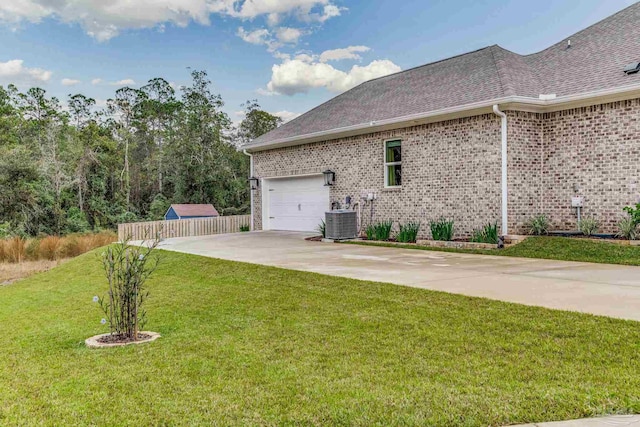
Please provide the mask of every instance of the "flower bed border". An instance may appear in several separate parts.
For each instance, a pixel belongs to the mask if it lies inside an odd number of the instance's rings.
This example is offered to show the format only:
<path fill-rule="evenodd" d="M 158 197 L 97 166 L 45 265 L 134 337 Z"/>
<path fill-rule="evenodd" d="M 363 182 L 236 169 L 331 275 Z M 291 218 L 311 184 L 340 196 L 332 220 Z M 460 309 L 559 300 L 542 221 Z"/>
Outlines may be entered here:
<path fill-rule="evenodd" d="M 96 335 L 85 340 L 85 345 L 89 348 L 101 348 L 120 347 L 130 345 L 134 345 L 147 343 L 152 342 L 161 337 L 159 333 L 147 331 L 142 331 L 139 333 L 148 335 L 150 337 L 145 339 L 137 341 L 133 341 L 120 343 L 103 343 L 99 341 L 100 338 L 111 335 L 108 333 Z"/>

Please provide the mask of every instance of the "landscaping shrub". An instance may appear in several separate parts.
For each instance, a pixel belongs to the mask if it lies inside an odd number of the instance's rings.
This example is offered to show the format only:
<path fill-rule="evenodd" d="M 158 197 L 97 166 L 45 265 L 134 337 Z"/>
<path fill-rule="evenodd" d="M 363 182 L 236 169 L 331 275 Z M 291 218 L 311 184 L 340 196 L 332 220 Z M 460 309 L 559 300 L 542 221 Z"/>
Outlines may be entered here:
<path fill-rule="evenodd" d="M 391 233 L 393 226 L 393 221 L 389 220 L 385 221 L 381 221 L 375 225 L 375 240 L 383 241 L 387 241 L 390 239 Z"/>
<path fill-rule="evenodd" d="M 549 221 L 546 215 L 541 214 L 536 216 L 535 216 L 528 221 L 526 225 L 529 234 L 534 235 L 547 235 L 550 225 Z"/>
<path fill-rule="evenodd" d="M 368 225 L 365 230 L 367 240 L 371 240 L 386 241 L 390 240 L 391 233 L 393 226 L 393 221 L 387 220 L 388 221 L 383 221 L 373 224 Z"/>
<path fill-rule="evenodd" d="M 498 240 L 498 226 L 497 222 L 493 223 L 488 223 L 479 229 L 475 229 L 472 234 L 471 241 L 472 242 L 482 243 L 497 244 Z"/>
<path fill-rule="evenodd" d="M 454 221 L 442 218 L 435 221 L 431 221 L 430 226 L 432 236 L 433 240 L 444 241 L 450 241 L 453 239 L 454 231 Z"/>
<path fill-rule="evenodd" d="M 367 240 L 375 240 L 376 236 L 376 229 L 375 225 L 371 224 L 366 227 L 365 232 Z"/>
<path fill-rule="evenodd" d="M 239 231 L 242 232 L 249 232 L 250 230 L 250 226 L 248 225 L 240 225 Z"/>
<path fill-rule="evenodd" d="M 624 238 L 630 240 L 636 240 L 638 233 L 638 226 L 632 217 L 626 217 L 621 220 L 618 224 L 619 231 L 617 234 L 618 237 Z"/>
<path fill-rule="evenodd" d="M 581 232 L 586 236 L 590 236 L 596 233 L 599 229 L 600 225 L 598 220 L 592 217 L 587 217 L 581 219 L 578 223 L 578 227 Z"/>
<path fill-rule="evenodd" d="M 102 262 L 108 283 L 109 289 L 106 297 L 96 298 L 107 318 L 102 321 L 109 324 L 110 333 L 122 339 L 137 340 L 139 331 L 143 328 L 146 322 L 146 312 L 144 308 L 144 304 L 149 295 L 144 283 L 158 266 L 159 258 L 151 255 L 159 243 L 159 240 L 155 240 L 148 246 L 130 246 L 127 240 L 107 247 L 102 256 Z"/>
<path fill-rule="evenodd" d="M 324 220 L 321 220 L 320 224 L 318 225 L 316 229 L 321 235 L 324 239 L 326 236 L 326 224 Z"/>
<path fill-rule="evenodd" d="M 399 231 L 396 237 L 396 241 L 404 243 L 416 243 L 417 237 L 420 227 L 420 223 L 410 222 L 405 224 L 399 224 Z"/>
<path fill-rule="evenodd" d="M 629 216 L 630 217 L 632 222 L 636 225 L 640 225 L 640 203 L 636 203 L 635 207 L 628 206 L 623 209 Z"/>

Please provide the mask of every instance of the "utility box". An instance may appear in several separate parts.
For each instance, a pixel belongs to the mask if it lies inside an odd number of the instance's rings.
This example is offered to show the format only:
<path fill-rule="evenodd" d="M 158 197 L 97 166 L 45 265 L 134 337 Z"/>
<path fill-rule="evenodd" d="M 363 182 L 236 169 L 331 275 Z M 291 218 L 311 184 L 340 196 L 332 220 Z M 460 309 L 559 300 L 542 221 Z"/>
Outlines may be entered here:
<path fill-rule="evenodd" d="M 357 237 L 357 213 L 353 210 L 333 210 L 325 213 L 325 238 L 335 240 L 342 240 L 353 239 Z"/>
<path fill-rule="evenodd" d="M 571 202 L 571 206 L 574 208 L 579 208 L 583 207 L 584 202 L 584 198 L 579 196 L 575 197 L 572 197 Z"/>

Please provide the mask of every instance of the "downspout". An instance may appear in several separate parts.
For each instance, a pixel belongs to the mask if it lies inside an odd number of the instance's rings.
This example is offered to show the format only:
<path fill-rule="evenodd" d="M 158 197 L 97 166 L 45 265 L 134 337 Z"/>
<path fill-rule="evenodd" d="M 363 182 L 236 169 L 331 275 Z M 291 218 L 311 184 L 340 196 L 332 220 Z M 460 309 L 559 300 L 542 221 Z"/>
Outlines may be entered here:
<path fill-rule="evenodd" d="M 250 229 L 252 231 L 254 231 L 254 191 L 250 189 L 250 212 L 251 216 Z M 249 178 L 253 177 L 254 169 L 253 155 L 249 153 L 248 153 L 246 149 L 245 148 L 242 152 L 250 158 L 250 165 Z"/>
<path fill-rule="evenodd" d="M 497 104 L 493 106 L 493 112 L 501 118 L 501 195 L 501 214 L 502 218 L 501 229 L 501 235 L 504 236 L 508 235 L 508 209 L 507 205 L 508 201 L 507 169 L 508 165 L 507 160 L 507 115 L 499 109 Z"/>

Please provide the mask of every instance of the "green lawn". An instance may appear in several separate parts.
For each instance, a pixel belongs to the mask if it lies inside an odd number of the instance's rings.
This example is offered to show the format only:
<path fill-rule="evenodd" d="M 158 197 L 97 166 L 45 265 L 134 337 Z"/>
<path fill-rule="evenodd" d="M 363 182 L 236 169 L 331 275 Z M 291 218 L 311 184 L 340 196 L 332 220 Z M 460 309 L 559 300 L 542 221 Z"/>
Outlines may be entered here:
<path fill-rule="evenodd" d="M 484 250 L 480 249 L 470 249 L 436 248 L 423 246 L 377 242 L 357 241 L 345 242 L 349 244 L 372 245 L 435 251 L 517 257 L 550 259 L 599 263 L 634 265 L 640 266 L 640 246 L 628 246 L 612 243 L 571 238 L 551 237 L 531 237 L 518 244 L 501 250 L 493 249 Z"/>
<path fill-rule="evenodd" d="M 92 297 L 105 289 L 97 254 L 86 254 L 51 271 L 0 288 L 0 425 L 408 425 L 477 426 L 567 419 L 604 414 L 640 412 L 640 323 L 505 303 L 372 282 L 366 282 L 165 252 L 161 267 L 150 281 L 149 328 L 164 335 L 154 343 L 125 348 L 90 350 L 82 345 L 86 337 L 106 331 L 99 322 L 102 316 Z"/>

